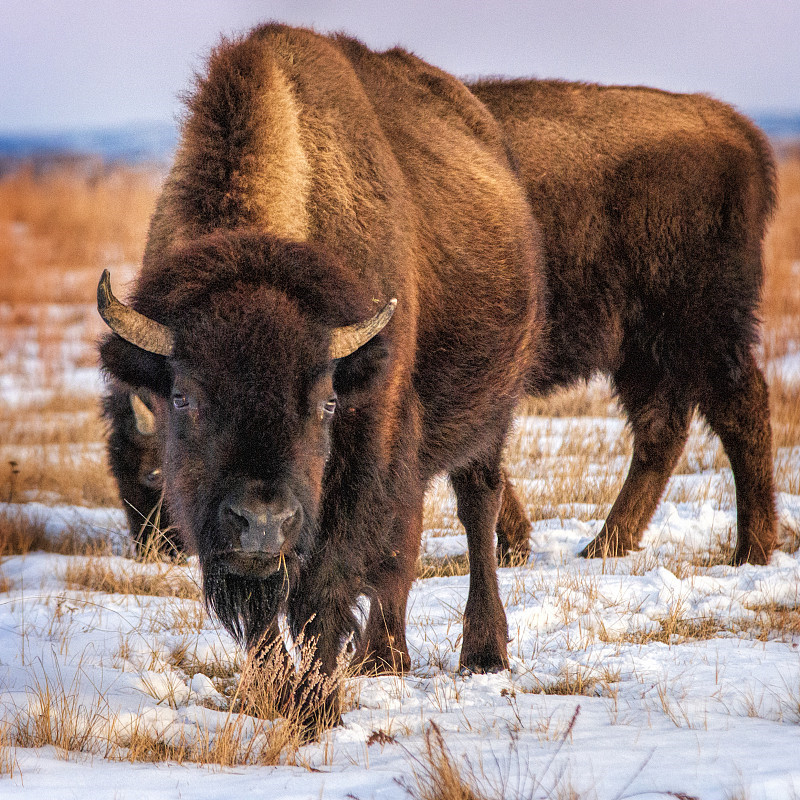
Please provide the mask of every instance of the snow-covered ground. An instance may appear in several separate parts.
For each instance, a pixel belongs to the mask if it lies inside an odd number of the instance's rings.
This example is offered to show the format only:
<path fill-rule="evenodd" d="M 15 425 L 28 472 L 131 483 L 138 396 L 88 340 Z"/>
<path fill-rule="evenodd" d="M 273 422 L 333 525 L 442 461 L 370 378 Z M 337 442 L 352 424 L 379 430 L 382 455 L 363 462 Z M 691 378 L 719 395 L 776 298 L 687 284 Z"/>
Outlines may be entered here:
<path fill-rule="evenodd" d="M 423 768 L 426 737 L 436 724 L 456 765 L 490 798 L 676 798 L 777 800 L 800 797 L 800 494 L 782 491 L 777 499 L 784 543 L 767 567 L 727 567 L 715 555 L 728 546 L 736 523 L 728 469 L 712 467 L 703 450 L 716 444 L 698 429 L 688 447 L 696 462 L 689 473 L 676 475 L 645 536 L 642 550 L 623 559 L 585 561 L 575 555 L 601 527 L 603 510 L 592 504 L 563 502 L 552 516 L 532 524 L 532 557 L 526 565 L 500 570 L 500 583 L 509 623 L 511 670 L 497 675 L 459 675 L 458 657 L 468 576 L 417 580 L 409 601 L 408 634 L 413 670 L 404 677 L 354 678 L 344 723 L 295 753 L 293 765 L 235 767 L 126 761 L 125 732 L 147 733 L 167 743 L 212 738 L 228 721 L 226 690 L 241 668 L 241 652 L 195 599 L 92 591 L 73 582 L 86 561 L 117 573 L 142 574 L 166 568 L 139 564 L 126 557 L 122 511 L 49 504 L 0 505 L 0 515 L 23 515 L 41 524 L 50 538 L 82 530 L 88 539 L 110 543 L 113 556 L 70 556 L 39 553 L 6 558 L 0 565 L 0 744 L 18 736 L 20 724 L 42 723 L 42 697 L 48 698 L 47 721 L 75 719 L 74 739 L 85 739 L 81 753 L 53 747 L 0 747 L 0 797 L 51 798 L 347 798 L 400 800 Z M 617 418 L 549 419 L 530 417 L 519 421 L 516 434 L 538 458 L 556 459 L 569 436 L 611 442 L 623 433 Z M 21 336 L 11 363 L 7 352 L 0 394 L 19 405 L 51 390 L 43 383 L 39 351 Z M 465 552 L 464 536 L 452 524 L 452 499 L 442 482 L 430 494 L 439 511 L 424 537 L 424 552 L 433 557 Z M 74 389 L 96 391 L 97 374 L 78 343 L 63 356 L 78 371 Z M 521 493 L 538 491 L 545 478 L 526 479 L 522 461 L 512 470 Z M 800 476 L 800 448 L 778 452 L 783 471 Z M 198 581 L 196 565 L 169 567 L 176 580 Z M 624 473 L 624 459 L 614 452 L 601 469 Z M 799 375 L 795 358 L 770 368 Z"/>
<path fill-rule="evenodd" d="M 355 678 L 356 707 L 321 742 L 301 748 L 299 766 L 218 768 L 117 762 L 93 754 L 65 754 L 52 747 L 15 749 L 15 777 L 1 779 L 2 796 L 124 798 L 259 796 L 274 798 L 401 798 L 407 795 L 397 779 L 410 779 L 431 721 L 436 723 L 457 763 L 465 757 L 488 792 L 506 786 L 499 796 L 558 797 L 569 785 L 587 797 L 669 797 L 670 792 L 705 798 L 747 797 L 775 799 L 797 797 L 800 782 L 800 635 L 762 636 L 769 609 L 794 608 L 800 603 L 800 553 L 776 553 L 770 567 L 690 567 L 683 578 L 675 574 L 683 545 L 708 552 L 726 532 L 730 516 L 708 504 L 698 508 L 668 504 L 657 512 L 642 553 L 605 564 L 575 558 L 599 523 L 547 521 L 534 526 L 534 560 L 525 566 L 499 571 L 508 616 L 512 670 L 498 675 L 459 675 L 457 659 L 468 577 L 418 580 L 410 597 L 408 628 L 414 670 L 403 678 Z M 6 559 L 1 570 L 7 586 L 0 602 L 0 717 L 11 723 L 25 712 L 37 715 L 43 686 L 84 706 L 87 727 L 93 713 L 120 729 L 127 724 L 170 740 L 212 734 L 228 715 L 209 707 L 219 696 L 212 681 L 175 666 L 174 652 L 184 653 L 184 664 L 238 664 L 234 642 L 196 607 L 189 615 L 197 623 L 186 627 L 187 607 L 199 606 L 196 600 L 101 593 L 68 587 L 64 571 L 85 558 L 40 553 Z M 781 497 L 783 519 L 795 525 L 800 518 L 800 497 Z M 102 560 L 116 570 L 148 570 L 120 556 Z M 72 512 L 54 507 L 49 518 L 52 532 Z M 95 531 L 123 521 L 85 516 Z M 99 742 L 109 735 L 101 724 L 94 731 Z M 197 579 L 195 565 L 176 568 Z M 546 690 L 586 694 L 544 694 Z"/>

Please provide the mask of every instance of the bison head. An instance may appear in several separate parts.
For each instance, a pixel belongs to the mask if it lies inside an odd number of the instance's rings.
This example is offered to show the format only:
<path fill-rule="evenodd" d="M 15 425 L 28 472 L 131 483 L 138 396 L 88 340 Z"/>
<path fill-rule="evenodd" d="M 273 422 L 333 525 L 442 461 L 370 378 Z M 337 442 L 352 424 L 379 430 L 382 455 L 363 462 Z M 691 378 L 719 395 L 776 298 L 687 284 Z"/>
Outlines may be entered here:
<path fill-rule="evenodd" d="M 200 556 L 206 599 L 229 630 L 249 644 L 268 630 L 293 581 L 315 548 L 324 496 L 324 482 L 331 450 L 338 391 L 359 392 L 355 384 L 373 381 L 386 350 L 374 338 L 393 316 L 395 299 L 360 321 L 342 325 L 330 324 L 334 318 L 353 316 L 357 307 L 373 309 L 358 285 L 339 271 L 334 285 L 329 274 L 335 267 L 305 245 L 280 244 L 257 235 L 229 234 L 208 237 L 173 254 L 149 283 L 143 277 L 134 304 L 153 311 L 147 314 L 119 302 L 112 293 L 107 271 L 98 285 L 98 311 L 114 332 L 101 346 L 102 363 L 112 375 L 132 385 L 143 386 L 166 399 L 163 478 L 169 507 L 189 546 Z M 359 364 L 358 350 L 367 353 Z"/>

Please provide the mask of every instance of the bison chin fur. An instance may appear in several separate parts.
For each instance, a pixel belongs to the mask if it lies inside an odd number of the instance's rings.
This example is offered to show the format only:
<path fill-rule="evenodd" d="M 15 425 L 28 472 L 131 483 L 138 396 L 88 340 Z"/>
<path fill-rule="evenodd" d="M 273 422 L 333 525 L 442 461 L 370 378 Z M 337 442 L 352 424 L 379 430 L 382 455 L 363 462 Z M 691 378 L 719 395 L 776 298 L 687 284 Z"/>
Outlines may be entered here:
<path fill-rule="evenodd" d="M 251 577 L 228 572 L 217 559 L 209 558 L 202 561 L 203 587 L 206 605 L 238 642 L 250 649 L 274 632 L 278 614 L 286 611 L 286 605 L 292 585 L 297 583 L 297 565 L 295 561 L 284 560 L 284 567 L 268 577 Z"/>
<path fill-rule="evenodd" d="M 302 604 L 303 591 L 298 560 L 284 558 L 280 570 L 267 577 L 247 576 L 230 572 L 214 557 L 202 560 L 203 589 L 206 606 L 240 644 L 250 650 L 259 649 L 279 635 L 278 618 L 282 613 L 288 617 L 292 638 L 305 633 L 298 621 L 303 615 L 295 613 L 297 604 Z M 351 653 L 358 651 L 361 646 L 370 603 L 374 601 L 373 590 L 367 587 L 340 625 L 339 630 L 344 631 L 339 642 L 340 651 L 345 648 Z"/>

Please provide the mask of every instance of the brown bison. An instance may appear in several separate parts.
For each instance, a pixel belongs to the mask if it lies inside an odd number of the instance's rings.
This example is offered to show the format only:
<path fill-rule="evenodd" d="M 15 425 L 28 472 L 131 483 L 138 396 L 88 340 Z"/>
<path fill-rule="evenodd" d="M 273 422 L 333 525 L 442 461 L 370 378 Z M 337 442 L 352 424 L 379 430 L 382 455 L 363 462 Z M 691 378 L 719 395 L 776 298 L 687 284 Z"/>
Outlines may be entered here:
<path fill-rule="evenodd" d="M 634 450 L 628 476 L 600 534 L 585 548 L 583 555 L 619 555 L 637 546 L 684 446 L 692 413 L 697 408 L 720 438 L 731 463 L 737 491 L 738 540 L 733 562 L 766 563 L 776 543 L 770 427 L 766 384 L 751 352 L 757 340 L 757 307 L 762 284 L 762 240 L 774 203 L 774 169 L 770 148 L 757 128 L 728 106 L 701 95 L 681 95 L 639 87 L 619 87 L 536 80 L 481 81 L 469 87 L 500 122 L 541 230 L 544 255 L 546 322 L 540 358 L 527 377 L 526 391 L 539 395 L 601 372 L 609 376 L 634 432 Z"/>
<path fill-rule="evenodd" d="M 176 532 L 171 530 L 168 512 L 162 501 L 163 432 L 159 429 L 166 417 L 164 401 L 145 389 L 134 390 L 113 380 L 103 400 L 103 412 L 110 425 L 107 448 L 110 467 L 117 484 L 121 501 L 127 516 L 129 529 L 139 556 L 143 557 L 156 552 L 168 557 L 176 557 L 182 550 L 182 544 Z"/>
<path fill-rule="evenodd" d="M 323 668 L 330 671 L 348 641 L 367 664 L 391 670 L 408 667 L 404 614 L 419 549 L 424 489 L 436 473 L 449 473 L 468 538 L 471 571 L 460 664 L 476 671 L 505 667 L 507 628 L 495 575 L 494 530 L 503 491 L 501 452 L 513 411 L 538 361 L 542 319 L 538 232 L 523 190 L 509 163 L 501 129 L 482 104 L 457 80 L 399 49 L 377 55 L 353 39 L 270 25 L 216 48 L 189 101 L 178 153 L 153 217 L 143 265 L 129 307 L 115 300 L 106 273 L 97 289 L 99 310 L 114 332 L 100 346 L 103 366 L 115 380 L 165 400 L 163 482 L 169 510 L 187 545 L 199 554 L 206 600 L 229 630 L 252 647 L 285 611 L 292 629 L 314 637 Z M 376 600 L 363 633 L 353 613 L 361 594 Z"/>

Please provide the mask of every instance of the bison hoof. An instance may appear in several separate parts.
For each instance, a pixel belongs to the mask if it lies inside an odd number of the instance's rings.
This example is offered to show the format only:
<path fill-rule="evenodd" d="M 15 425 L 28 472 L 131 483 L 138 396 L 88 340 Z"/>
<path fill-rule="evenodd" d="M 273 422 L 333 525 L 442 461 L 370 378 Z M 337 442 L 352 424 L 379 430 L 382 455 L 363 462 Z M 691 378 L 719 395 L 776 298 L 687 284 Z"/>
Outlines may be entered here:
<path fill-rule="evenodd" d="M 588 544 L 584 549 L 580 551 L 579 556 L 585 558 L 608 558 L 623 557 L 630 550 L 636 549 L 633 545 L 626 546 L 618 540 L 610 540 L 604 537 L 598 536 Z"/>
<path fill-rule="evenodd" d="M 497 652 L 493 653 L 485 652 L 469 654 L 462 651 L 459 668 L 460 673 L 464 675 L 475 674 L 496 673 L 508 669 L 509 663 L 506 654 Z"/>
<path fill-rule="evenodd" d="M 741 566 L 747 563 L 755 565 L 768 565 L 771 554 L 771 548 L 768 556 L 761 548 L 757 547 L 753 548 L 741 547 L 737 547 L 731 559 L 731 564 L 736 567 Z"/>

